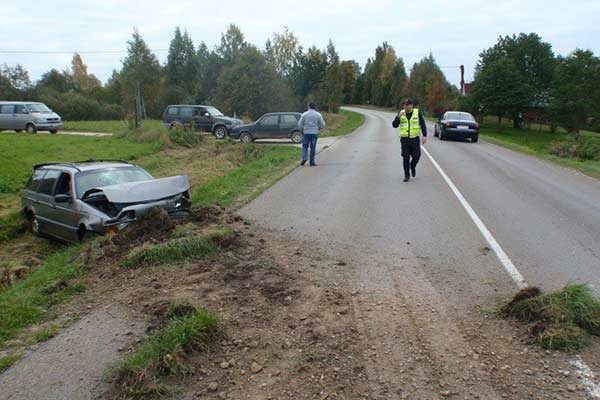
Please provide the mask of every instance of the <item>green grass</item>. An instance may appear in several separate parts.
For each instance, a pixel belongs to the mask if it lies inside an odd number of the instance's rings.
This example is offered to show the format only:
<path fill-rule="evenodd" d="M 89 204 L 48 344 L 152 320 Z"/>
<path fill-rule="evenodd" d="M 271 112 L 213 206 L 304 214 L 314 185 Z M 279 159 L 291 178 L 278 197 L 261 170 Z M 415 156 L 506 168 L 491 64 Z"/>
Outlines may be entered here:
<path fill-rule="evenodd" d="M 77 263 L 80 246 L 71 246 L 52 255 L 36 270 L 25 279 L 5 290 L 0 290 L 0 344 L 14 337 L 24 328 L 31 324 L 39 322 L 51 316 L 50 307 L 60 303 L 72 295 L 83 291 L 84 287 L 80 284 L 68 285 L 66 281 L 79 275 L 84 267 Z"/>
<path fill-rule="evenodd" d="M 152 334 L 116 371 L 115 390 L 122 397 L 143 399 L 156 396 L 171 395 L 175 392 L 176 387 L 164 382 L 182 378 L 187 369 L 185 362 L 186 358 L 191 352 L 201 350 L 207 346 L 207 339 L 216 330 L 217 319 L 207 312 L 197 310 L 180 318 L 174 319 L 165 327 Z"/>
<path fill-rule="evenodd" d="M 23 189 L 32 172 L 32 166 L 39 163 L 55 161 L 73 161 L 93 159 L 114 159 L 133 160 L 142 156 L 154 153 L 161 149 L 161 143 L 137 143 L 121 137 L 93 137 L 50 135 L 27 135 L 12 133 L 0 133 L 0 154 L 2 154 L 2 168 L 0 168 L 0 193 L 16 193 Z"/>
<path fill-rule="evenodd" d="M 348 134 L 352 132 L 358 128 L 363 124 L 365 120 L 365 116 L 363 114 L 351 111 L 345 110 L 340 110 L 339 114 L 345 118 L 341 126 L 333 130 L 326 130 L 319 136 L 324 137 L 331 137 L 340 136 Z"/>
<path fill-rule="evenodd" d="M 133 128 L 135 122 L 127 120 L 103 120 L 101 121 L 65 121 L 64 124 L 63 130 L 68 131 L 86 132 L 109 133 L 116 133 Z M 142 125 L 144 129 L 162 127 L 162 120 L 144 120 Z"/>
<path fill-rule="evenodd" d="M 573 168 L 593 177 L 600 178 L 600 160 L 585 160 L 574 158 L 564 158 L 552 155 L 550 152 L 553 143 L 566 141 L 568 136 L 565 132 L 558 132 L 552 133 L 545 130 L 540 131 L 523 129 L 518 130 L 510 127 L 495 127 L 485 126 L 480 129 L 480 137 L 489 142 L 517 151 L 550 161 L 566 167 Z M 586 133 L 582 135 L 591 142 L 600 144 L 600 135 L 593 133 Z"/>
<path fill-rule="evenodd" d="M 573 351 L 580 350 L 588 344 L 592 336 L 600 337 L 600 303 L 594 297 L 588 286 L 584 284 L 571 284 L 566 286 L 561 290 L 542 294 L 536 289 L 526 289 L 518 294 L 512 301 L 503 307 L 502 311 L 504 315 L 518 319 L 529 324 L 530 330 L 539 344 L 546 349 L 553 349 Z"/>
<path fill-rule="evenodd" d="M 3 217 L 0 216 L 0 243 L 8 241 L 13 239 L 21 235 L 27 231 L 27 221 L 21 213 L 17 212 L 13 212 Z"/>
<path fill-rule="evenodd" d="M 7 369 L 21 358 L 23 356 L 20 354 L 11 354 L 0 358 L 0 373 L 5 370 Z"/>
<path fill-rule="evenodd" d="M 220 227 L 219 229 L 205 236 L 197 238 L 195 237 L 178 239 L 146 247 L 142 247 L 127 255 L 123 261 L 122 266 L 127 269 L 158 265 L 167 265 L 202 258 L 210 255 L 218 251 L 220 244 L 232 236 L 232 231 L 226 227 Z"/>
<path fill-rule="evenodd" d="M 52 325 L 48 327 L 40 329 L 35 331 L 31 334 L 29 342 L 33 344 L 44 342 L 50 339 L 58 334 L 60 328 L 56 325 Z"/>
<path fill-rule="evenodd" d="M 256 197 L 266 189 L 287 174 L 300 158 L 300 149 L 289 146 L 264 146 L 263 153 L 258 158 L 239 167 L 226 175 L 214 178 L 204 185 L 192 191 L 192 202 L 194 207 L 202 207 L 216 203 L 236 209 L 242 206 Z"/>

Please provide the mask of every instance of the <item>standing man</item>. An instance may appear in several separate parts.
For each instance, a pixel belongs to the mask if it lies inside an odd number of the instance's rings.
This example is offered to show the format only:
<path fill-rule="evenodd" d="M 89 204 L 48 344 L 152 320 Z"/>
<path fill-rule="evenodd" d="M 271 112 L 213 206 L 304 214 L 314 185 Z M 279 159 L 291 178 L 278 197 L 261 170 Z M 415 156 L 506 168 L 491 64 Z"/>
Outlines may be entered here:
<path fill-rule="evenodd" d="M 308 111 L 302 114 L 302 115 L 298 122 L 298 127 L 303 133 L 302 156 L 301 165 L 305 165 L 307 158 L 307 152 L 310 145 L 310 166 L 316 166 L 315 159 L 316 148 L 319 131 L 325 128 L 326 124 L 321 114 L 316 111 L 316 105 L 314 102 L 310 102 Z"/>
<path fill-rule="evenodd" d="M 395 118 L 392 124 L 394 128 L 399 128 L 400 139 L 401 143 L 401 153 L 403 158 L 404 176 L 404 182 L 408 182 L 412 173 L 412 178 L 416 177 L 416 167 L 421 155 L 420 145 L 426 143 L 427 139 L 427 127 L 423 115 L 420 113 L 418 108 L 414 108 L 412 99 L 407 99 L 404 103 L 404 110 L 400 111 Z"/>

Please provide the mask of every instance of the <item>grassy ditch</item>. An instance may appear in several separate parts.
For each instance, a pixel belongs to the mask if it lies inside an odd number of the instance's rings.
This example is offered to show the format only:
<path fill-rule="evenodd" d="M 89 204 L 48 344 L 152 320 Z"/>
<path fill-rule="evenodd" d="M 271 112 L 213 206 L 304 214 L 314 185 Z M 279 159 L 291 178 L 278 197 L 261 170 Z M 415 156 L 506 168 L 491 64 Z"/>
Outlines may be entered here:
<path fill-rule="evenodd" d="M 340 110 L 339 114 L 325 114 L 324 117 L 328 127 L 319 135 L 322 137 L 332 137 L 345 135 L 351 133 L 362 125 L 365 121 L 365 117 L 363 114 L 346 110 Z"/>
<path fill-rule="evenodd" d="M 72 284 L 69 280 L 75 278 L 82 272 L 84 267 L 78 261 L 80 246 L 72 246 L 58 252 L 47 258 L 43 264 L 23 280 L 4 290 L 0 290 L 0 345 L 14 337 L 25 327 L 52 317 L 51 308 L 74 294 L 82 292 L 85 288 L 80 284 Z"/>
<path fill-rule="evenodd" d="M 63 130 L 68 131 L 102 133 L 114 133 L 131 129 L 133 129 L 135 125 L 133 120 L 101 120 L 99 121 L 65 121 L 64 124 Z M 142 125 L 144 129 L 152 129 L 162 127 L 162 120 L 143 120 Z"/>
<path fill-rule="evenodd" d="M 588 286 L 584 284 L 571 284 L 558 291 L 542 293 L 536 288 L 529 288 L 521 291 L 508 303 L 501 310 L 503 317 L 512 317 L 527 324 L 529 330 L 536 342 L 546 349 L 577 351 L 588 345 L 592 337 L 600 337 L 600 302 L 595 299 Z"/>
<path fill-rule="evenodd" d="M 22 355 L 14 353 L 16 354 L 11 354 L 1 357 L 0 358 L 0 373 L 5 370 L 18 361 L 21 357 L 21 356 Z"/>
<path fill-rule="evenodd" d="M 186 358 L 190 353 L 203 350 L 208 347 L 211 338 L 216 333 L 217 323 L 216 317 L 204 311 L 193 309 L 184 315 L 172 317 L 164 327 L 156 331 L 117 368 L 115 374 L 114 388 L 120 398 L 136 398 L 143 399 L 149 396 L 173 395 L 177 388 L 176 383 L 187 373 Z"/>

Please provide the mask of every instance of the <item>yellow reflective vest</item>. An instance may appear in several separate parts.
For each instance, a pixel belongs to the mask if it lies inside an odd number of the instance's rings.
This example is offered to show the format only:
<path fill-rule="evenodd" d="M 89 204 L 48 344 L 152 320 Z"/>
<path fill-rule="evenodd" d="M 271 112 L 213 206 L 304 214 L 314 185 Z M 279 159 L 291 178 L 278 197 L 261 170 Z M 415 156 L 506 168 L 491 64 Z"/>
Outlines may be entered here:
<path fill-rule="evenodd" d="M 419 137 L 421 133 L 421 129 L 419 121 L 419 110 L 414 107 L 410 121 L 406 116 L 406 112 L 404 110 L 400 112 L 400 126 L 399 124 L 400 137 L 411 137 L 409 138 Z"/>

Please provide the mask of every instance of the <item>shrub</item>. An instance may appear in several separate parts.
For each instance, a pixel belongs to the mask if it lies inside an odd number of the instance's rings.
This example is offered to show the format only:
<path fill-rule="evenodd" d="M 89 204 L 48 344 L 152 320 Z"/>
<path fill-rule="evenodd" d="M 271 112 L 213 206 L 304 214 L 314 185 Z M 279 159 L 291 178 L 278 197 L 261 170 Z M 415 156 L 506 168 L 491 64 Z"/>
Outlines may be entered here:
<path fill-rule="evenodd" d="M 596 142 L 592 138 L 576 135 L 569 135 L 565 141 L 556 142 L 551 145 L 549 151 L 552 154 L 562 158 L 575 158 L 583 160 L 600 160 L 600 143 Z"/>

